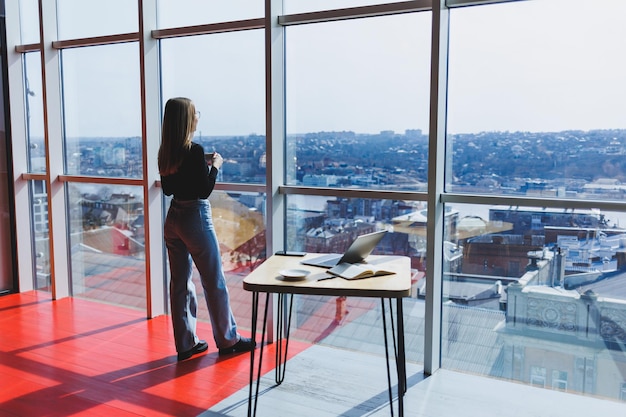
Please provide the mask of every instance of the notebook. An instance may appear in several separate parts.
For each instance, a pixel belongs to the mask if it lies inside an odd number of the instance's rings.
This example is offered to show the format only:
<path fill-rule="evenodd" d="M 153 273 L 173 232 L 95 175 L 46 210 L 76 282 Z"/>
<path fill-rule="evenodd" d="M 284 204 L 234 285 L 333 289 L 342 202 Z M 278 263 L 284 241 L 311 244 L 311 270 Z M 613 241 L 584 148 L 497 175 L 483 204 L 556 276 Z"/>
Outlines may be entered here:
<path fill-rule="evenodd" d="M 392 271 L 376 268 L 368 264 L 341 263 L 329 269 L 328 272 L 333 275 L 349 280 L 366 278 L 387 275 L 394 274 L 394 272 Z"/>
<path fill-rule="evenodd" d="M 361 235 L 356 238 L 349 247 L 344 254 L 329 254 L 301 261 L 302 264 L 331 268 L 341 263 L 356 263 L 363 262 L 371 253 L 386 233 L 386 230 L 385 230 L 375 232 Z"/>

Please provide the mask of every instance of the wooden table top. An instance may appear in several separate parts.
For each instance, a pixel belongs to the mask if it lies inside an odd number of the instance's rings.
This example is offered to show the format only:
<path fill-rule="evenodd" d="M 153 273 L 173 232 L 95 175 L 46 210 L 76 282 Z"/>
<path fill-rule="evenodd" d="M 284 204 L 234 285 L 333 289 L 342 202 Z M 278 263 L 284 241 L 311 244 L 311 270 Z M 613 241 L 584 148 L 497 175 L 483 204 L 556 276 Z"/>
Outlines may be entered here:
<path fill-rule="evenodd" d="M 297 294 L 372 297 L 383 298 L 399 298 L 409 296 L 411 287 L 411 276 L 410 259 L 404 256 L 382 255 L 370 255 L 366 262 L 376 267 L 391 271 L 395 274 L 352 280 L 348 280 L 338 277 L 320 280 L 321 278 L 334 277 L 324 268 L 300 264 L 302 260 L 323 255 L 323 254 L 306 254 L 305 257 L 274 255 L 269 258 L 246 277 L 243 281 L 243 288 L 248 291 Z M 303 278 L 286 278 L 279 272 L 294 269 L 308 271 L 309 275 Z"/>

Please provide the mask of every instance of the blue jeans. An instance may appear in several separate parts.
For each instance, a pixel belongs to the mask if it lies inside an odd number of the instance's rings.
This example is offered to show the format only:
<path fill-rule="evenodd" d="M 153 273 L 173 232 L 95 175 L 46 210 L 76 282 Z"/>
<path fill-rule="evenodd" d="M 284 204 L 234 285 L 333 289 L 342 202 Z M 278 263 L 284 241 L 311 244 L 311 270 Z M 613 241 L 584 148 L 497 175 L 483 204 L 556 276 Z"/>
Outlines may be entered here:
<path fill-rule="evenodd" d="M 192 281 L 192 259 L 199 271 L 212 326 L 214 340 L 218 348 L 228 348 L 238 342 L 239 338 L 237 327 L 230 305 L 229 294 L 224 275 L 217 237 L 213 226 L 210 202 L 205 199 L 186 201 L 173 200 L 167 214 L 164 227 L 164 236 L 168 254 L 170 270 L 170 304 L 176 350 L 182 352 L 189 350 L 198 343 L 199 339 L 196 333 L 197 315 L 197 299 L 195 287 Z"/>

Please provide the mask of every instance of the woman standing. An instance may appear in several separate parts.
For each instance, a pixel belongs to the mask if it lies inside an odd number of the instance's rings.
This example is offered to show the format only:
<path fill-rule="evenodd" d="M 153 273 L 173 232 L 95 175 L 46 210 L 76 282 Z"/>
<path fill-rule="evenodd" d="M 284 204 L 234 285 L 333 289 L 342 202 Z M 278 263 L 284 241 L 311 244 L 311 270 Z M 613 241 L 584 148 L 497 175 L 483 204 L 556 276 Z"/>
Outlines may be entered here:
<path fill-rule="evenodd" d="M 208 198 L 214 188 L 218 171 L 223 163 L 223 157 L 215 151 L 209 165 L 202 146 L 191 141 L 199 116 L 192 101 L 186 98 L 172 98 L 166 103 L 162 128 L 162 139 L 158 156 L 158 162 L 162 188 L 165 195 L 174 195 L 164 224 L 164 234 L 170 266 L 170 294 L 171 314 L 178 361 L 189 359 L 192 355 L 208 350 L 208 343 L 196 336 L 197 310 L 197 300 L 195 286 L 192 281 L 192 259 L 199 271 L 212 326 L 213 336 L 220 355 L 250 351 L 256 347 L 251 339 L 241 337 L 237 331 L 237 326 L 230 305 L 229 295 L 225 280 L 217 238 L 212 221 L 211 208 Z"/>

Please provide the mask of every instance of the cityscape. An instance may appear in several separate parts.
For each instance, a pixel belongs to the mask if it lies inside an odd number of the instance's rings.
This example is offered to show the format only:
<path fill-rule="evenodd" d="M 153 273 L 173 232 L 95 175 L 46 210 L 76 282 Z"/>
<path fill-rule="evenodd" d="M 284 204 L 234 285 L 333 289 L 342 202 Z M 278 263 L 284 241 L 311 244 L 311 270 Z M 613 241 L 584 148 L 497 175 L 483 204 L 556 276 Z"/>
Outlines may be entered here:
<path fill-rule="evenodd" d="M 626 126 L 624 122 L 626 13 L 625 0 L 580 1 L 451 0 L 443 2 L 299 1 L 219 3 L 193 0 L 145 2 L 21 1 L 7 2 L 4 24 L 6 151 L 6 276 L 8 281 L 7 318 L 20 316 L 7 335 L 7 371 L 16 377 L 3 404 L 16 409 L 122 410 L 180 414 L 244 414 L 249 358 L 218 358 L 209 310 L 199 271 L 194 266 L 188 288 L 196 288 L 198 333 L 212 348 L 196 360 L 175 364 L 171 342 L 170 266 L 162 228 L 172 198 L 162 194 L 157 172 L 158 122 L 163 97 L 192 97 L 198 118 L 193 141 L 225 157 L 210 202 L 232 312 L 242 336 L 268 343 L 269 353 L 284 352 L 295 380 L 272 391 L 273 355 L 252 355 L 269 411 L 296 408 L 304 414 L 387 415 L 386 404 L 399 414 L 567 415 L 599 412 L 622 415 L 626 404 Z M 267 331 L 256 324 L 256 299 L 243 280 L 279 249 L 311 253 L 343 253 L 359 235 L 387 231 L 373 253 L 410 258 L 410 295 L 396 300 L 309 295 L 258 298 L 270 321 Z M 336 365 L 348 365 L 357 384 L 339 392 L 331 387 L 342 382 Z M 401 374 L 399 347 L 405 348 L 405 385 L 393 376 L 393 366 Z M 387 359 L 387 376 L 372 372 Z M 220 369 L 235 371 L 241 363 L 248 366 L 223 378 Z M 393 346 L 380 336 L 391 330 Z M 279 343 L 285 329 L 289 342 Z"/>
<path fill-rule="evenodd" d="M 448 191 L 486 192 L 507 195 L 523 195 L 622 200 L 626 191 L 626 129 L 607 130 L 548 132 L 484 132 L 472 134 L 448 134 L 447 159 L 451 168 L 447 178 Z M 377 134 L 359 134 L 352 132 L 323 132 L 287 135 L 287 159 L 296 162 L 288 167 L 287 183 L 312 186 L 372 188 L 388 190 L 426 191 L 428 155 L 428 135 L 416 128 L 400 134 L 392 131 L 384 131 Z M 142 175 L 141 141 L 139 137 L 123 138 L 95 138 L 66 141 L 67 174 L 138 178 Z M 226 157 L 221 181 L 237 183 L 265 183 L 265 135 L 250 135 L 235 137 L 219 137 L 197 136 L 193 139 L 208 150 L 218 149 Z M 31 156 L 32 172 L 43 171 L 43 145 L 31 140 Z"/>
<path fill-rule="evenodd" d="M 469 205 L 447 205 L 445 227 L 443 292 L 445 321 L 449 327 L 443 342 L 451 353 L 445 357 L 455 367 L 542 386 L 626 400 L 626 359 L 623 354 L 626 336 L 626 230 L 620 226 L 620 214 L 586 210 L 510 207 L 473 207 Z M 447 182 L 449 190 L 477 193 L 612 200 L 624 199 L 626 130 L 545 133 L 507 132 L 449 135 L 447 150 L 451 167 Z M 296 162 L 287 169 L 287 183 L 295 185 L 370 189 L 426 191 L 428 137 L 418 129 L 399 134 L 389 131 L 367 136 L 350 132 L 322 132 L 288 136 L 287 159 Z M 410 256 L 413 270 L 412 298 L 422 303 L 426 292 L 426 226 L 428 209 L 424 202 L 414 201 L 289 195 L 287 201 L 287 249 L 309 252 L 343 252 L 356 236 L 378 230 L 389 231 L 374 253 Z M 76 206 L 71 215 L 73 253 L 83 261 L 75 261 L 74 284 L 87 288 L 90 275 L 101 274 L 104 267 L 92 259 L 94 252 L 143 261 L 143 195 L 130 187 L 71 184 L 70 199 Z M 256 193 L 216 192 L 211 198 L 225 268 L 229 274 L 243 276 L 267 257 L 265 246 L 265 195 Z M 142 172 L 140 138 L 96 138 L 71 141 L 67 145 L 67 169 L 71 174 L 139 178 Z M 195 137 L 209 152 L 217 148 L 226 158 L 218 181 L 263 184 L 265 176 L 265 137 L 255 135 L 233 138 Z M 453 332 L 462 313 L 464 320 L 476 320 L 489 343 L 481 347 Z M 35 204 L 38 251 L 45 252 L 46 232 L 46 191 L 39 188 Z M 562 368 L 552 373 L 542 364 L 546 355 L 558 355 Z M 46 282 L 46 255 L 37 257 L 38 276 Z M 31 146 L 31 162 L 35 168 L 44 155 L 36 153 L 44 147 Z M 475 360 L 462 360 L 470 348 L 481 352 Z M 578 351 L 566 353 L 573 343 Z"/>
<path fill-rule="evenodd" d="M 623 200 L 626 187 L 626 129 L 545 133 L 517 132 L 484 132 L 476 134 L 449 135 L 447 149 L 450 172 L 447 176 L 447 190 L 491 194 L 607 200 Z M 287 136 L 287 160 L 296 162 L 287 168 L 287 184 L 294 185 L 392 190 L 426 191 L 428 155 L 428 136 L 417 128 L 400 134 L 385 130 L 377 134 L 357 134 L 353 132 L 321 132 Z M 424 270 L 426 207 L 422 202 L 383 200 L 312 197 L 288 198 L 288 248 L 309 251 L 312 247 L 342 252 L 356 235 L 383 228 L 394 230 L 381 246 L 381 251 L 412 256 L 414 268 Z M 137 137 L 123 138 L 92 138 L 66 141 L 67 171 L 70 175 L 140 178 L 142 174 L 141 138 Z M 263 184 L 265 180 L 265 137 L 260 135 L 241 137 L 208 137 L 199 135 L 193 139 L 210 151 L 218 149 L 226 158 L 218 180 L 222 182 Z M 476 222 L 482 222 L 481 234 L 536 235 L 536 230 L 564 225 L 536 219 L 525 225 L 498 230 L 493 228 L 492 209 L 461 206 L 449 208 L 447 215 L 448 240 L 460 250 L 470 237 L 464 229 L 476 227 Z M 122 217 L 110 213 L 99 219 L 93 208 L 119 198 L 128 206 L 128 195 L 140 194 L 122 187 L 78 187 L 72 200 L 82 199 L 82 223 L 104 225 Z M 603 230 L 602 236 L 621 234 L 620 215 L 609 216 L 602 213 L 591 213 L 584 222 L 570 220 L 569 227 L 582 227 Z M 229 192 L 230 197 L 262 220 L 264 212 L 264 196 Z M 142 202 L 136 202 L 124 229 L 136 231 L 133 239 L 142 244 Z M 36 173 L 45 167 L 44 147 L 36 141 L 31 141 L 31 170 Z M 266 256 L 261 244 L 253 258 Z M 608 265 L 615 264 L 615 254 L 601 257 L 610 259 Z M 586 237 L 598 239 L 598 234 L 593 231 Z M 326 242 L 320 245 L 318 237 L 326 235 Z M 556 244 L 556 237 L 543 243 Z M 521 261 L 517 271 L 522 271 L 525 263 Z M 586 269 L 595 269 L 588 261 Z M 332 243 L 333 238 L 344 243 Z"/>

